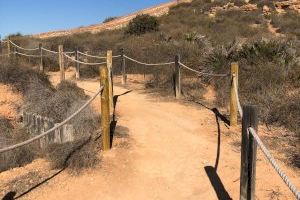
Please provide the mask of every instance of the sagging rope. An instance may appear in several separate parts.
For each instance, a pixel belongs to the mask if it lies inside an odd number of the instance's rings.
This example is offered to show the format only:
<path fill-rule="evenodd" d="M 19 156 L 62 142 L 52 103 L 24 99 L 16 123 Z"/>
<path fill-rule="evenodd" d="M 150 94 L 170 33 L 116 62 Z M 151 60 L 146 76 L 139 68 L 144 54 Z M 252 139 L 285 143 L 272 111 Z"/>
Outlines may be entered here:
<path fill-rule="evenodd" d="M 49 53 L 58 54 L 58 52 L 47 49 L 42 47 L 42 50 L 49 52 Z"/>
<path fill-rule="evenodd" d="M 211 73 L 203 72 L 198 71 L 187 66 L 180 62 L 179 63 L 180 65 L 185 68 L 198 74 L 199 75 L 209 76 L 220 77 L 225 77 L 230 75 L 228 74 L 215 74 Z"/>
<path fill-rule="evenodd" d="M 15 52 L 15 54 L 16 54 L 28 57 L 41 57 L 41 55 L 34 55 L 26 54 L 18 52 Z"/>
<path fill-rule="evenodd" d="M 235 73 L 234 75 L 233 73 L 232 82 L 236 96 L 236 99 L 239 113 L 242 118 L 243 116 L 243 110 L 239 99 L 239 95 L 237 87 L 237 83 Z"/>
<path fill-rule="evenodd" d="M 106 59 L 106 57 L 102 57 L 93 55 L 91 55 L 78 51 L 77 50 L 78 53 L 87 57 L 95 58 L 102 59 Z"/>
<path fill-rule="evenodd" d="M 74 54 L 75 52 L 76 51 L 72 51 L 68 52 L 63 52 L 66 54 Z"/>
<path fill-rule="evenodd" d="M 257 134 L 255 130 L 251 127 L 247 129 L 252 135 L 256 141 L 258 145 L 268 160 L 279 175 L 292 192 L 295 196 L 296 196 L 297 200 L 300 200 L 300 193 L 296 187 L 291 181 L 285 173 L 280 169 L 279 165 L 278 165 L 273 157 L 263 143 Z"/>
<path fill-rule="evenodd" d="M 2 153 L 21 147 L 30 144 L 35 141 L 43 137 L 52 133 L 54 133 L 54 131 L 60 128 L 67 123 L 76 116 L 92 102 L 103 89 L 103 85 L 86 103 L 70 116 L 62 122 L 60 123 L 56 126 L 41 134 L 37 136 L 23 142 L 7 147 L 0 149 L 0 153 Z"/>
<path fill-rule="evenodd" d="M 77 60 L 76 59 L 71 57 L 64 53 L 63 55 L 69 59 L 75 62 L 86 65 L 99 65 L 106 64 L 106 62 L 96 63 L 90 63 L 84 62 Z"/>
<path fill-rule="evenodd" d="M 175 62 L 171 62 L 161 63 L 156 63 L 154 64 L 141 62 L 129 57 L 125 55 L 124 56 L 124 57 L 132 61 L 142 65 L 151 66 L 155 66 L 166 65 L 170 65 L 175 64 Z"/>
<path fill-rule="evenodd" d="M 35 48 L 31 49 L 27 48 L 22 48 L 24 47 L 19 46 L 10 40 L 8 41 L 14 46 L 20 49 L 27 51 L 34 51 L 39 50 L 39 48 Z"/>

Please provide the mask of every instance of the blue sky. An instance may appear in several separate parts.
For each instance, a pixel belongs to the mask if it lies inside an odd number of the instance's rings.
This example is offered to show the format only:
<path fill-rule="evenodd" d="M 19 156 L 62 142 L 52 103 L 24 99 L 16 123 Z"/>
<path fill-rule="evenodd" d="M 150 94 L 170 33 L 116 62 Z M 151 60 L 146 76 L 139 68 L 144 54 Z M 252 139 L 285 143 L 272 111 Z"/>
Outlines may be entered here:
<path fill-rule="evenodd" d="M 9 34 L 19 32 L 23 34 L 30 34 L 56 30 L 60 30 L 93 24 L 101 22 L 106 18 L 110 16 L 120 16 L 128 14 L 138 10 L 166 2 L 171 0 L 0 0 L 0 34 L 2 38 Z"/>

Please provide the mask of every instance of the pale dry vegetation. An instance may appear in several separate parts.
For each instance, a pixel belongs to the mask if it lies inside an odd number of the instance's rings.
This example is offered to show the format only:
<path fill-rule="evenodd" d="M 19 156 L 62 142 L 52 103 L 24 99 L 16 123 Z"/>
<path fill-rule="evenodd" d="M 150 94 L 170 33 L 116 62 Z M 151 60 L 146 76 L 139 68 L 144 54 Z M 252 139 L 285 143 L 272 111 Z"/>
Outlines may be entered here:
<path fill-rule="evenodd" d="M 182 62 L 195 69 L 213 73 L 230 73 L 230 62 L 239 62 L 240 68 L 239 88 L 241 101 L 245 104 L 251 103 L 259 105 L 261 122 L 270 125 L 283 126 L 300 137 L 299 93 L 300 89 L 299 52 L 300 47 L 298 30 L 299 26 L 299 13 L 291 12 L 279 15 L 274 12 L 269 16 L 264 16 L 262 10 L 263 5 L 267 5 L 271 8 L 274 8 L 272 1 L 257 0 L 258 9 L 253 11 L 230 10 L 217 11 L 215 17 L 209 17 L 207 13 L 211 8 L 226 5 L 229 1 L 195 0 L 191 3 L 186 3 L 173 7 L 168 14 L 158 18 L 159 28 L 153 31 L 137 35 L 126 34 L 127 28 L 119 30 L 107 31 L 95 34 L 87 33 L 77 34 L 70 36 L 51 38 L 42 41 L 47 48 L 56 50 L 59 44 L 63 44 L 66 51 L 78 48 L 82 51 L 88 51 L 104 55 L 107 49 L 112 49 L 115 55 L 119 53 L 121 48 L 125 48 L 125 54 L 144 62 L 164 62 L 173 61 L 176 54 L 180 54 Z M 183 93 L 188 98 L 202 100 L 207 86 L 211 86 L 216 90 L 217 98 L 213 105 L 224 107 L 228 106 L 230 78 L 214 78 L 200 77 L 195 79 L 195 74 L 183 70 Z M 159 88 L 161 92 L 172 95 L 173 67 L 155 67 L 147 68 L 126 60 L 127 72 L 131 74 L 149 74 L 153 78 L 145 83 L 148 88 Z M 14 40 L 23 46 L 30 47 L 39 43 L 38 39 L 19 37 Z M 269 18 L 274 26 L 279 28 L 279 32 L 285 34 L 284 38 L 275 37 L 267 28 Z M 93 77 L 98 76 L 98 68 L 82 67 L 83 77 Z M 120 74 L 120 60 L 115 59 L 113 65 L 115 75 Z M 57 70 L 57 62 L 48 60 L 49 70 Z M 234 1 L 235 5 L 244 5 L 243 1 Z"/>

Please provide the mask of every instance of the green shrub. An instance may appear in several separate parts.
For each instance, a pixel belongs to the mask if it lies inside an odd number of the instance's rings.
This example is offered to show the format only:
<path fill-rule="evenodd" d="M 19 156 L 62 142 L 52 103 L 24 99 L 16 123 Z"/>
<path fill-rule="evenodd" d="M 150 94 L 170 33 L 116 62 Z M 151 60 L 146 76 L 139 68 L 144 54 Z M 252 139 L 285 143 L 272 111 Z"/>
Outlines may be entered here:
<path fill-rule="evenodd" d="M 139 15 L 137 16 L 129 22 L 128 27 L 126 33 L 130 34 L 131 35 L 141 35 L 150 32 L 154 32 L 159 30 L 159 22 L 157 18 L 156 17 L 144 14 L 143 15 Z"/>

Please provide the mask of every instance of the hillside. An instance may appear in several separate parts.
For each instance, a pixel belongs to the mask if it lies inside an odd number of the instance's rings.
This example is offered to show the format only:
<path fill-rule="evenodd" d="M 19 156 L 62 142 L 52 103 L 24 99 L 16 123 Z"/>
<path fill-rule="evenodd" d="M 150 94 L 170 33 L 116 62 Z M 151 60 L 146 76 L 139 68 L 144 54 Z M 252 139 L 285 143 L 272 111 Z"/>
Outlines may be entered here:
<path fill-rule="evenodd" d="M 165 14 L 168 13 L 170 7 L 172 7 L 178 4 L 186 2 L 190 2 L 192 0 L 173 0 L 173 1 L 149 8 L 130 14 L 126 16 L 119 17 L 116 19 L 110 22 L 81 27 L 68 30 L 55 31 L 37 34 L 32 36 L 43 39 L 53 37 L 64 36 L 72 34 L 83 33 L 87 32 L 92 33 L 97 33 L 106 30 L 111 30 L 115 29 L 122 28 L 128 24 L 130 20 L 131 20 L 138 15 L 143 14 L 147 14 L 155 16 L 160 16 Z"/>
<path fill-rule="evenodd" d="M 19 167 L 0 173 L 0 196 L 30 199 L 203 199 L 240 199 L 240 182 L 246 181 L 241 174 L 250 177 L 252 172 L 256 172 L 256 199 L 277 200 L 293 199 L 295 191 L 291 192 L 282 172 L 276 173 L 275 160 L 296 188 L 300 187 L 300 28 L 299 1 L 255 0 L 248 2 L 241 0 L 195 0 L 175 5 L 150 8 L 158 17 L 146 15 L 135 17 L 125 26 L 135 14 L 109 22 L 110 26 L 101 25 L 50 34 L 44 38 L 39 37 L 13 36 L 9 38 L 12 42 L 3 45 L 0 61 L 0 87 L 11 99 L 18 98 L 23 100 L 15 104 L 4 97 L 0 98 L 4 111 L 8 110 L 2 120 L 0 112 L 0 130 L 10 128 L 9 122 L 23 107 L 32 112 L 54 119 L 57 124 L 72 114 L 89 99 L 94 99 L 83 113 L 70 121 L 78 133 L 74 141 L 51 145 L 42 151 L 33 151 L 25 163 L 40 158 L 24 166 L 23 149 L 15 156 L 13 150 L 6 161 L 17 161 L 7 168 Z M 109 89 L 99 91 L 99 79 L 102 86 L 109 86 L 102 75 L 112 61 L 113 107 L 108 109 Z M 243 158 L 250 156 L 251 141 L 247 139 L 251 134 L 257 142 L 256 170 L 241 170 L 248 166 Z M 248 107 L 243 110 L 238 107 L 255 105 L 258 111 L 256 116 L 249 117 Z M 235 125 L 231 119 L 234 104 L 239 114 Z M 110 150 L 105 151 L 104 138 L 112 140 Z M 256 118 L 258 122 L 257 133 L 253 133 L 249 127 L 255 128 Z M 64 46 L 62 55 L 57 53 L 59 45 Z M 8 60 L 9 49 L 16 50 Z M 108 118 L 105 128 L 98 126 Z M 25 146 L 28 152 L 32 151 L 31 146 Z M 20 142 L 12 138 L 11 143 Z M 61 80 L 64 74 L 67 82 Z M 37 48 L 41 42 L 43 49 Z M 14 132 L 9 130 L 7 136 Z M 80 72 L 80 78 L 75 75 Z"/>

